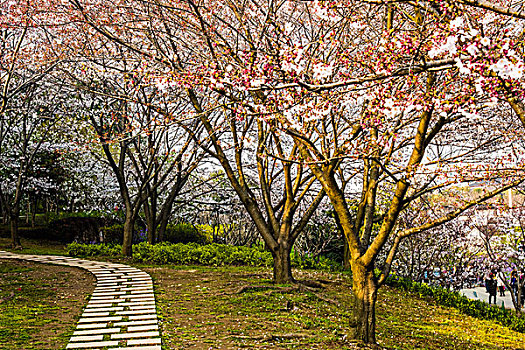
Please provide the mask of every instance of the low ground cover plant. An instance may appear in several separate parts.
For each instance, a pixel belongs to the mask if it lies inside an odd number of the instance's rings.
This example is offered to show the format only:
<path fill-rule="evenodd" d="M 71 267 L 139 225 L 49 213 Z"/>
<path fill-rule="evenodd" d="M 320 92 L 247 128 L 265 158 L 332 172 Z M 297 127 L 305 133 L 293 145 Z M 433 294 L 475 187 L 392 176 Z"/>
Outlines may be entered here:
<path fill-rule="evenodd" d="M 272 254 L 260 246 L 249 247 L 243 246 L 234 246 L 223 244 L 207 244 L 203 245 L 196 243 L 161 243 L 153 245 L 143 242 L 133 245 L 133 260 L 137 262 L 148 262 L 158 264 L 204 265 L 211 266 L 236 265 L 257 266 L 272 266 Z M 121 246 L 116 244 L 84 244 L 74 242 L 66 246 L 67 254 L 75 257 L 106 256 L 116 257 L 120 255 Z M 317 269 L 327 271 L 334 271 L 341 270 L 341 264 L 324 257 L 301 256 L 292 251 L 292 266 L 305 269 Z"/>
<path fill-rule="evenodd" d="M 456 291 L 451 291 L 445 288 L 430 286 L 424 283 L 415 282 L 407 278 L 391 275 L 385 284 L 396 288 L 415 293 L 422 297 L 431 297 L 437 303 L 444 306 L 453 307 L 457 309 L 464 314 L 477 318 L 496 322 L 518 332 L 525 333 L 525 317 L 517 315 L 513 310 L 492 306 L 480 300 L 472 300 Z"/>
<path fill-rule="evenodd" d="M 133 258 L 135 262 L 161 264 L 218 266 L 233 265 L 239 265 L 260 267 L 261 266 L 267 267 L 272 266 L 272 255 L 261 246 L 250 247 L 219 244 L 207 244 L 203 245 L 195 243 L 182 244 L 162 243 L 152 245 L 145 242 L 133 245 Z M 457 292 L 443 288 L 430 286 L 424 283 L 415 282 L 407 278 L 392 275 L 387 281 L 387 285 L 417 294 L 421 297 L 431 297 L 437 304 L 456 308 L 464 314 L 485 320 L 496 322 L 518 332 L 525 333 L 525 317 L 521 317 L 511 310 L 495 307 L 478 300 L 471 300 Z M 69 255 L 76 257 L 103 256 L 116 257 L 120 255 L 121 246 L 109 244 L 89 244 L 71 243 L 66 248 Z M 328 271 L 342 271 L 341 264 L 322 256 L 314 258 L 307 256 L 300 257 L 294 250 L 291 255 L 292 261 L 292 266 L 304 269 L 314 269 Z"/>

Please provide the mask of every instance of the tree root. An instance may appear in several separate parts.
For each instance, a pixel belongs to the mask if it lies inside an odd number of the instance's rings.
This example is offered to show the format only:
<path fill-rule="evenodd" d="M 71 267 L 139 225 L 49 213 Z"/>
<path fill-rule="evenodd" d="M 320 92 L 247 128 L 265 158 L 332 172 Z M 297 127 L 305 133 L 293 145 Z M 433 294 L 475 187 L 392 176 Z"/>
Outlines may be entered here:
<path fill-rule="evenodd" d="M 269 290 L 264 294 L 267 296 L 277 293 L 291 293 L 295 291 L 299 291 L 304 293 L 308 292 L 312 294 L 317 298 L 323 301 L 333 305 L 340 306 L 339 302 L 335 300 L 331 299 L 319 294 L 318 291 L 319 288 L 311 287 L 302 283 L 298 283 L 293 286 L 289 287 L 268 286 L 262 285 L 249 285 L 243 286 L 234 292 L 233 294 L 239 294 L 247 292 L 253 292 L 265 290 Z"/>
<path fill-rule="evenodd" d="M 245 285 L 247 286 L 243 286 L 233 293 L 234 294 L 239 294 L 247 292 L 253 292 L 270 289 L 275 289 L 280 287 L 273 286 L 255 285 Z"/>
<path fill-rule="evenodd" d="M 278 339 L 288 339 L 301 338 L 310 337 L 310 335 L 305 333 L 289 333 L 285 334 L 278 334 L 258 335 L 250 336 L 232 335 L 228 337 L 232 338 L 243 339 L 257 340 L 265 342 L 272 341 L 274 341 Z"/>

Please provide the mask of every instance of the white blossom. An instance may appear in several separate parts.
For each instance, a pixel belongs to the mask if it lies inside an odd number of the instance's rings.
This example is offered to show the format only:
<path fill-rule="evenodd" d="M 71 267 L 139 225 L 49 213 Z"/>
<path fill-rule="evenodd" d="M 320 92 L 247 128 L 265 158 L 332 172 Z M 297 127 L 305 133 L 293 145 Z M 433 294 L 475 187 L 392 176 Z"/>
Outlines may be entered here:
<path fill-rule="evenodd" d="M 464 25 L 464 20 L 462 17 L 458 17 L 456 18 L 450 22 L 450 29 L 452 30 L 456 30 Z"/>
<path fill-rule="evenodd" d="M 519 61 L 517 63 L 513 63 L 506 58 L 501 58 L 499 61 L 489 67 L 492 70 L 500 76 L 500 77 L 510 79 L 518 79 L 522 78 L 524 70 L 524 66 L 523 62 Z"/>
<path fill-rule="evenodd" d="M 333 67 L 322 63 L 319 63 L 313 66 L 313 78 L 317 80 L 320 80 L 331 76 L 333 72 Z"/>

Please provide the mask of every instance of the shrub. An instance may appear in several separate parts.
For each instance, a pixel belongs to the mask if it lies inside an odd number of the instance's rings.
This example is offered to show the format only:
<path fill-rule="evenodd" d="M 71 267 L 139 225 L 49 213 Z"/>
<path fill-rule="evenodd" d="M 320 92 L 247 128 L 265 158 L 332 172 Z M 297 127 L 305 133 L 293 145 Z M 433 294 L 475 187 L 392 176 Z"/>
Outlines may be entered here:
<path fill-rule="evenodd" d="M 137 262 L 149 262 L 158 264 L 207 265 L 211 266 L 234 265 L 261 266 L 271 266 L 273 262 L 271 253 L 259 247 L 234 246 L 221 244 L 213 244 L 201 245 L 193 242 L 185 244 L 179 243 L 174 244 L 165 242 L 154 245 L 144 242 L 133 245 L 133 260 Z M 116 245 L 107 244 L 90 245 L 84 244 L 72 243 L 66 247 L 67 251 L 70 256 L 85 256 L 104 255 L 117 256 L 120 252 L 120 246 Z M 326 258 L 320 257 L 315 259 L 310 257 L 300 258 L 298 255 L 292 254 L 292 266 L 302 268 L 330 270 L 340 269 L 340 265 Z"/>
<path fill-rule="evenodd" d="M 105 226 L 100 228 L 100 232 L 102 233 L 103 241 L 104 242 L 106 243 L 121 244 L 123 240 L 124 225 L 122 224 L 113 224 L 115 225 Z"/>
<path fill-rule="evenodd" d="M 122 248 L 121 245 L 111 244 L 85 244 L 74 242 L 66 245 L 66 250 L 69 256 L 80 257 L 97 256 L 101 255 L 108 256 L 116 256 L 120 254 Z"/>
<path fill-rule="evenodd" d="M 204 244 L 211 243 L 212 237 L 208 235 L 204 227 L 198 225 L 194 225 L 186 223 L 181 223 L 179 224 L 171 224 L 166 227 L 165 238 L 166 242 L 177 243 L 193 243 Z"/>
<path fill-rule="evenodd" d="M 82 212 L 58 212 L 60 213 L 49 212 L 46 214 L 48 222 L 56 221 L 58 220 L 70 218 L 84 218 L 88 217 L 103 218 L 107 216 L 102 212 L 96 211 L 89 211 L 85 212 L 81 211 Z"/>
<path fill-rule="evenodd" d="M 492 306 L 480 300 L 472 300 L 463 295 L 458 292 L 445 289 L 441 287 L 432 287 L 424 283 L 415 282 L 407 278 L 390 275 L 386 282 L 387 285 L 407 291 L 415 293 L 422 297 L 432 297 L 438 304 L 449 307 L 454 307 L 464 314 L 477 318 L 496 322 L 513 330 L 518 332 L 525 333 L 525 317 L 520 317 L 513 311 Z"/>
<path fill-rule="evenodd" d="M 50 222 L 48 226 L 49 237 L 47 238 L 67 242 L 71 242 L 73 241 L 85 243 L 92 242 L 99 242 L 99 234 L 101 227 L 109 224 L 111 220 L 99 217 L 67 217 Z"/>

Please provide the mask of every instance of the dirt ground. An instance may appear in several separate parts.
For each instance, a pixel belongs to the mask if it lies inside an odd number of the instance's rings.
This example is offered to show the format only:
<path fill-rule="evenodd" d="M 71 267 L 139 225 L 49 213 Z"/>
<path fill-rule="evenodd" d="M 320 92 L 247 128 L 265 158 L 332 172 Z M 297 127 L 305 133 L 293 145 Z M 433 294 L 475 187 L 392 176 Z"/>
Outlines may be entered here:
<path fill-rule="evenodd" d="M 185 268 L 142 268 L 151 274 L 156 283 L 157 300 L 161 321 L 161 329 L 164 343 L 167 349 L 314 349 L 356 349 L 355 345 L 345 340 L 344 328 L 348 317 L 347 313 L 330 299 L 330 290 L 337 287 L 342 281 L 334 280 L 334 275 L 319 273 L 294 272 L 296 277 L 302 279 L 319 279 L 325 282 L 327 287 L 321 295 L 316 296 L 316 292 L 302 291 L 290 286 L 272 286 L 270 271 L 256 268 L 237 268 L 229 267 L 213 268 L 199 267 Z"/>
<path fill-rule="evenodd" d="M 12 349 L 63 349 L 68 342 L 84 307 L 94 287 L 95 278 L 88 272 L 80 269 L 14 260 L 0 259 L 0 348 L 5 350 Z"/>
<path fill-rule="evenodd" d="M 294 271 L 294 276 L 301 281 L 309 280 L 318 281 L 323 285 L 323 289 L 301 290 L 294 286 L 276 286 L 271 283 L 271 273 L 270 269 L 225 267 L 145 267 L 141 268 L 151 274 L 155 282 L 157 306 L 164 349 L 196 349 L 200 350 L 229 349 L 363 349 L 356 344 L 349 341 L 347 335 L 352 309 L 349 296 L 350 286 L 348 275 L 308 271 Z M 461 314 L 456 310 L 435 305 L 429 300 L 406 295 L 389 287 L 383 287 L 377 307 L 378 329 L 378 340 L 382 349 L 428 349 L 483 350 L 525 349 L 525 336 L 488 321 L 477 320 Z"/>

